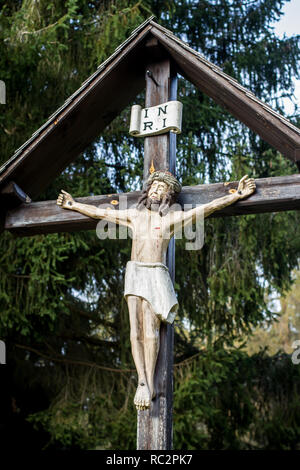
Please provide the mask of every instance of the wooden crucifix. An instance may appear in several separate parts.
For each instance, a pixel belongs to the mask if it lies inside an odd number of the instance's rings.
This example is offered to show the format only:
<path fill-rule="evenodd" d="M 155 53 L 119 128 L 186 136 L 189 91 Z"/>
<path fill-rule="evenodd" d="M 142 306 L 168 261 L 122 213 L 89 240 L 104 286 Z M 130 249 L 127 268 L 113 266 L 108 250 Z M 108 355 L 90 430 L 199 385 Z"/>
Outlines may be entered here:
<path fill-rule="evenodd" d="M 255 190 L 255 181 L 247 176 L 242 178 L 236 190 L 232 189 L 230 194 L 188 211 L 171 210 L 182 187 L 174 175 L 175 168 L 176 136 L 173 132 L 145 138 L 144 171 L 144 190 L 136 207 L 123 210 L 111 210 L 80 203 L 76 201 L 63 189 L 57 200 L 57 204 L 62 207 L 96 219 L 102 219 L 129 227 L 132 231 L 132 244 L 131 261 L 127 262 L 125 281 L 125 296 L 128 306 L 130 321 L 132 352 L 138 375 L 138 385 L 134 400 L 138 413 L 138 425 L 137 448 L 141 450 L 151 449 L 156 450 L 172 448 L 172 379 L 173 357 L 173 323 L 178 306 L 173 286 L 175 253 L 174 234 L 184 227 L 193 223 L 199 214 L 205 218 L 214 212 L 232 204 L 251 195 Z M 170 59 L 165 59 L 146 66 L 146 108 L 158 105 L 170 100 L 176 100 L 177 86 L 176 76 L 172 72 Z"/>
<path fill-rule="evenodd" d="M 98 217 L 113 217 L 113 210 L 109 214 L 101 212 L 101 204 L 115 204 L 114 209 L 123 196 L 119 194 L 94 196 L 76 199 L 74 203 L 63 192 L 58 202 L 70 210 L 63 210 L 53 201 L 30 202 L 31 198 L 37 197 L 57 175 L 85 149 L 101 132 L 135 97 L 144 87 L 144 78 L 146 73 L 146 107 L 156 106 L 170 100 L 176 100 L 176 79 L 171 70 L 170 56 L 182 75 L 276 149 L 300 166 L 300 130 L 265 104 L 256 98 L 253 94 L 166 29 L 155 23 L 151 17 L 134 31 L 131 35 L 81 86 L 15 153 L 0 169 L 0 227 L 22 236 L 58 232 L 72 232 L 76 230 L 90 230 L 96 227 Z M 179 193 L 175 192 L 181 205 L 189 204 L 194 209 L 201 204 L 204 216 L 219 217 L 231 215 L 242 215 L 300 209 L 300 174 L 255 180 L 256 190 L 248 199 L 249 193 L 255 189 L 253 181 L 246 178 L 239 182 L 187 186 Z M 153 384 L 153 365 L 140 373 L 147 379 L 147 385 L 140 385 L 136 400 L 138 411 L 138 449 L 170 449 L 172 445 L 172 373 L 173 329 L 172 324 L 160 319 L 160 343 Z M 176 135 L 168 133 L 145 138 L 144 173 L 144 184 L 148 179 L 152 161 L 156 171 L 167 170 L 175 176 Z M 166 267 L 164 273 L 174 280 L 174 239 L 170 235 L 156 253 L 155 259 Z M 153 195 L 157 203 L 166 188 L 162 183 L 178 189 L 176 181 L 168 185 L 169 178 L 164 174 L 152 182 L 160 186 Z M 139 191 L 126 194 L 129 210 L 132 216 L 142 195 Z M 163 225 L 155 222 L 153 230 L 158 244 Z M 153 221 L 163 222 L 165 215 L 159 215 L 150 207 Z M 180 219 L 193 215 L 179 211 L 171 217 Z M 135 240 L 132 261 L 140 261 Z M 152 331 L 158 332 L 157 318 L 149 312 L 154 324 Z M 156 342 L 151 348 L 154 359 L 158 348 Z M 141 305 L 141 301 L 129 299 L 129 303 Z M 133 223 L 129 217 L 121 220 L 128 224 Z M 141 343 L 135 350 L 146 350 Z M 77 212 L 84 207 L 88 212 Z M 154 388 L 157 396 L 152 400 Z M 141 216 L 142 210 L 135 215 Z"/>

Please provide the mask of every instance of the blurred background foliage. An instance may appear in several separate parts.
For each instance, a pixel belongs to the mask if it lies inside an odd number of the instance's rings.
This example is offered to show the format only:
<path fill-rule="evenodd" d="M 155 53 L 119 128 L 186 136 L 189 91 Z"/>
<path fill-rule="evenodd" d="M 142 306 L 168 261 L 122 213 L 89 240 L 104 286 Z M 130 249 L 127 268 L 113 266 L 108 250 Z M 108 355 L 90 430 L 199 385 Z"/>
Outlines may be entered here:
<path fill-rule="evenodd" d="M 291 362 L 292 342 L 299 337 L 299 275 L 297 271 L 300 251 L 299 212 L 290 212 L 207 220 L 205 226 L 205 245 L 200 252 L 185 251 L 185 241 L 176 240 L 176 288 L 181 309 L 175 323 L 174 449 L 300 449 L 299 369 Z M 124 267 L 130 255 L 130 241 L 99 240 L 94 231 L 19 238 L 3 232 L 0 237 L 0 337 L 7 345 L 7 366 L 3 367 L 1 442 L 31 449 L 135 449 L 136 415 L 132 402 L 136 384 L 136 376 L 130 350 L 128 312 L 122 296 Z M 3 0 L 0 13 L 0 76 L 7 86 L 7 104 L 1 108 L 0 123 L 1 165 L 50 116 L 143 20 L 154 14 L 158 23 L 168 28 L 284 115 L 283 98 L 293 99 L 293 78 L 299 78 L 299 36 L 277 38 L 272 26 L 280 17 L 285 0 L 134 0 L 46 0 Z M 184 185 L 206 183 L 238 179 L 246 173 L 257 178 L 297 173 L 297 167 L 181 77 L 178 97 L 184 103 L 183 132 L 178 138 L 177 175 Z M 39 200 L 55 199 L 62 187 L 75 197 L 129 191 L 141 187 L 143 144 L 128 135 L 129 107 L 39 196 Z M 294 102 L 294 112 L 288 119 L 299 126 L 298 107 Z M 144 102 L 141 94 L 136 101 Z"/>

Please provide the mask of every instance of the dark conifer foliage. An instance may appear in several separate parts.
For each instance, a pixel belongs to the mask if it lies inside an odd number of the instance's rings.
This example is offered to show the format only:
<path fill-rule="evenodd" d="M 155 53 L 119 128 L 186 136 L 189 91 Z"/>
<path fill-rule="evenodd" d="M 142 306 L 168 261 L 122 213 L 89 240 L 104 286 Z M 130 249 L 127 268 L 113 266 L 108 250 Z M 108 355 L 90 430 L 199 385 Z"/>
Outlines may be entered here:
<path fill-rule="evenodd" d="M 5 409 L 0 428 L 8 443 L 14 440 L 32 450 L 42 449 L 135 448 L 135 412 L 132 402 L 136 379 L 130 348 L 127 306 L 122 298 L 124 267 L 130 255 L 130 240 L 99 240 L 93 231 L 16 239 L 7 232 L 0 235 L 0 337 L 7 343 L 7 361 L 3 404 Z M 300 372 L 283 353 L 270 358 L 266 351 L 249 358 L 242 347 L 253 327 L 274 321 L 276 317 L 268 302 L 268 295 L 274 292 L 283 293 L 291 286 L 293 269 L 297 268 L 300 252 L 299 213 L 290 212 L 205 221 L 205 247 L 199 252 L 185 251 L 185 240 L 176 242 L 176 288 L 181 308 L 175 326 L 175 360 L 174 447 L 190 449 L 300 448 L 300 421 L 298 401 Z M 29 0 L 17 1 L 5 0 L 0 6 L 0 79 L 7 83 L 7 105 L 1 105 L 0 124 L 1 165 L 51 115 L 142 21 L 154 13 L 158 22 L 172 31 L 279 111 L 284 112 L 282 98 L 293 96 L 293 78 L 299 78 L 299 37 L 277 38 L 271 26 L 280 17 L 285 0 L 141 0 L 90 0 Z M 178 138 L 177 175 L 184 185 L 237 179 L 247 173 L 255 178 L 297 173 L 296 167 L 181 77 L 178 97 L 184 103 L 183 132 Z M 62 187 L 76 197 L 137 189 L 141 185 L 143 145 L 128 135 L 129 113 L 128 108 L 108 127 L 104 133 L 57 178 L 38 199 L 55 199 Z M 291 121 L 299 124 L 297 105 Z M 143 104 L 143 94 L 134 101 Z M 23 429 L 16 438 L 15 428 Z"/>

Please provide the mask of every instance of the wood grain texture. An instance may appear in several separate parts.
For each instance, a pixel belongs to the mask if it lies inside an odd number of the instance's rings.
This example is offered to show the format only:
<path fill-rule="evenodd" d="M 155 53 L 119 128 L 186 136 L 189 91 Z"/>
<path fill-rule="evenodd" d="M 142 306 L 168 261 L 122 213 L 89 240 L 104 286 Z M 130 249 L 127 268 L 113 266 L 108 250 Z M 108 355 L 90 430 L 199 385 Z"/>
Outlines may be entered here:
<path fill-rule="evenodd" d="M 160 323 L 160 347 L 155 372 L 155 380 L 156 398 L 152 401 L 150 409 L 145 411 L 138 411 L 137 436 L 137 450 L 163 450 L 172 449 L 172 414 L 173 392 L 173 337 L 173 325 Z M 146 80 L 146 107 L 155 106 L 169 100 L 170 94 L 171 62 L 167 59 L 147 64 L 146 69 L 152 73 L 158 85 L 148 76 Z M 170 165 L 170 155 L 169 148 L 170 142 L 169 133 L 158 136 L 153 136 L 145 138 L 144 147 L 144 184 L 149 175 L 149 171 L 152 161 L 156 170 L 161 169 L 169 169 Z M 171 249 L 168 250 L 167 261 L 173 268 L 175 256 L 174 244 L 172 244 Z"/>
<path fill-rule="evenodd" d="M 147 58 L 144 45 L 150 26 L 148 25 L 135 37 L 112 59 L 108 65 L 94 74 L 81 89 L 68 99 L 60 111 L 58 110 L 50 121 L 37 132 L 34 138 L 25 143 L 24 148 L 16 158 L 11 161 L 0 175 L 0 187 L 7 182 L 8 178 L 13 180 L 32 198 L 37 197 L 63 170 L 72 161 L 95 139 L 100 135 L 103 130 L 135 97 L 144 88 L 144 69 Z"/>
<path fill-rule="evenodd" d="M 5 229 L 19 235 L 32 235 L 44 233 L 63 232 L 69 232 L 81 230 L 95 229 L 98 221 L 75 212 L 64 210 L 57 206 L 55 201 L 46 201 L 23 204 L 7 213 L 5 224 Z M 256 184 L 256 191 L 250 198 L 242 200 L 215 213 L 210 217 L 216 217 L 242 215 L 284 211 L 300 209 L 300 174 L 260 179 L 255 180 Z M 225 185 L 221 183 L 184 187 L 179 197 L 179 201 L 186 210 L 200 204 L 206 204 L 217 198 L 225 196 L 230 189 L 237 189 L 238 181 Z M 135 192 L 104 196 L 94 196 L 82 198 L 74 198 L 79 202 L 91 205 L 124 209 L 135 206 L 141 194 L 140 190 Z M 118 200 L 120 205 L 112 206 L 111 201 Z"/>
<path fill-rule="evenodd" d="M 288 121 L 258 99 L 249 91 L 244 88 L 208 61 L 200 59 L 196 52 L 189 48 L 168 31 L 152 22 L 153 26 L 151 32 L 167 50 L 179 68 L 181 74 L 198 88 L 227 110 L 235 117 L 242 122 L 259 135 L 267 142 L 290 159 L 295 162 L 300 160 L 300 131 Z"/>
<path fill-rule="evenodd" d="M 145 64 L 149 64 L 149 56 L 152 60 L 153 72 L 158 80 L 160 72 L 155 69 L 155 57 L 159 64 L 166 56 L 172 59 L 180 72 L 200 89 L 273 146 L 294 162 L 300 162 L 300 130 L 261 101 L 214 65 L 202 57 L 177 38 L 169 31 L 152 21 L 147 21 L 138 31 L 116 50 L 112 57 L 95 72 L 51 117 L 16 153 L 1 169 L 0 180 L 0 188 L 11 180 L 15 181 L 31 199 L 37 197 L 60 172 L 81 153 L 143 88 L 145 83 Z M 159 145 L 154 144 L 156 166 L 160 168 L 160 149 L 168 150 L 163 136 L 156 141 Z M 149 166 L 148 160 L 145 164 L 145 173 Z"/>
<path fill-rule="evenodd" d="M 159 60 L 161 61 L 147 64 L 146 71 L 150 71 L 159 85 L 158 87 L 150 77 L 146 75 L 146 86 L 145 107 L 157 106 L 159 104 L 169 101 L 170 66 L 170 60 Z M 169 166 L 169 134 L 163 134 L 156 136 L 149 136 L 144 139 L 144 182 L 148 178 L 151 165 L 153 159 L 153 164 L 156 170 L 163 169 L 167 169 Z"/>

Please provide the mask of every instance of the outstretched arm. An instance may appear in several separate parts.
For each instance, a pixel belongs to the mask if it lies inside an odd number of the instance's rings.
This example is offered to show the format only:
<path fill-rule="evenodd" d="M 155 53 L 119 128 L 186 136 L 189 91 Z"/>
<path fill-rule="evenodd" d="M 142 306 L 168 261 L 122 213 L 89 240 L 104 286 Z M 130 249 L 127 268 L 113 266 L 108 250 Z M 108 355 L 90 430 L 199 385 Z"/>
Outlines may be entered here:
<path fill-rule="evenodd" d="M 248 178 L 248 175 L 245 175 L 240 181 L 238 186 L 238 190 L 233 193 L 220 198 L 218 198 L 207 204 L 202 205 L 188 211 L 182 213 L 182 223 L 185 225 L 195 222 L 197 215 L 205 218 L 214 212 L 234 203 L 249 196 L 254 192 L 256 187 L 255 182 L 253 178 Z"/>
<path fill-rule="evenodd" d="M 204 217 L 208 216 L 212 213 L 225 207 L 232 204 L 237 201 L 245 198 L 251 195 L 255 191 L 256 187 L 255 182 L 253 178 L 248 178 L 248 175 L 245 175 L 240 181 L 236 192 L 220 198 L 216 199 L 210 203 L 209 203 L 201 207 L 204 211 Z"/>
<path fill-rule="evenodd" d="M 62 189 L 57 200 L 57 204 L 63 208 L 79 212 L 84 215 L 97 219 L 105 219 L 109 221 L 117 223 L 117 224 L 129 226 L 130 225 L 129 210 L 116 210 L 108 208 L 106 209 L 96 207 L 92 205 L 76 202 L 70 194 L 63 190 Z"/>

